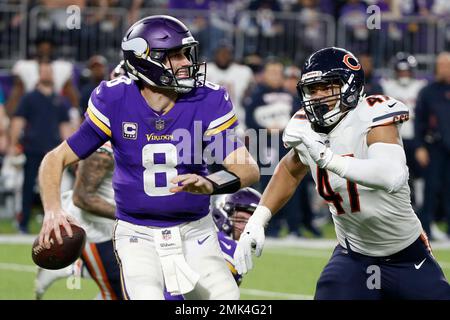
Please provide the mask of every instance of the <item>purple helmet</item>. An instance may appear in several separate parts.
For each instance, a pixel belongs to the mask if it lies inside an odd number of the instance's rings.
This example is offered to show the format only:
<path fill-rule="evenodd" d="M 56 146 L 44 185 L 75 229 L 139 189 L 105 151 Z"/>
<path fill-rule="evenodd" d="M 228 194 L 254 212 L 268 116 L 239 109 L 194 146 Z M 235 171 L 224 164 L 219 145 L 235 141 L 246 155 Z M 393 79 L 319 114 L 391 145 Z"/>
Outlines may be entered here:
<path fill-rule="evenodd" d="M 213 219 L 218 229 L 234 239 L 238 240 L 248 219 L 255 210 L 261 198 L 261 194 L 253 188 L 244 188 L 234 193 L 225 196 L 220 200 L 216 201 L 212 211 Z"/>
<path fill-rule="evenodd" d="M 198 43 L 184 24 L 175 18 L 164 15 L 157 15 L 147 17 L 133 24 L 126 33 L 122 41 L 121 47 L 123 52 L 125 67 L 131 79 L 136 80 L 140 80 L 151 86 L 166 88 L 173 88 L 178 92 L 182 93 L 189 92 L 192 88 L 203 85 L 206 75 L 206 62 L 198 63 Z M 192 64 L 184 67 L 177 70 L 173 70 L 171 61 L 168 58 L 169 67 L 164 64 L 170 53 L 179 51 L 181 50 Z M 204 66 L 204 72 L 199 72 L 201 66 Z"/>

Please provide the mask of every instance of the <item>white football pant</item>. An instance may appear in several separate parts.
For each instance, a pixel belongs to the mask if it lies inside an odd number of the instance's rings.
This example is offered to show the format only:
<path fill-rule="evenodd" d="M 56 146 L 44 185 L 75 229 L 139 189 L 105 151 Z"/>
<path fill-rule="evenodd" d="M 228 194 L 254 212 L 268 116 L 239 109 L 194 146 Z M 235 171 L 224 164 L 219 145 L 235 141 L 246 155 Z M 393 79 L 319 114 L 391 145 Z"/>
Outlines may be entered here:
<path fill-rule="evenodd" d="M 164 300 L 163 292 L 165 285 L 162 267 L 159 256 L 155 247 L 154 233 L 165 228 L 141 226 L 118 220 L 114 232 L 114 246 L 121 270 L 122 286 L 126 298 L 134 300 Z M 238 300 L 240 295 L 239 289 L 226 263 L 221 251 L 211 215 L 196 221 L 179 225 L 183 252 L 187 263 L 200 277 L 193 291 L 184 295 L 185 299 L 232 300 Z"/>

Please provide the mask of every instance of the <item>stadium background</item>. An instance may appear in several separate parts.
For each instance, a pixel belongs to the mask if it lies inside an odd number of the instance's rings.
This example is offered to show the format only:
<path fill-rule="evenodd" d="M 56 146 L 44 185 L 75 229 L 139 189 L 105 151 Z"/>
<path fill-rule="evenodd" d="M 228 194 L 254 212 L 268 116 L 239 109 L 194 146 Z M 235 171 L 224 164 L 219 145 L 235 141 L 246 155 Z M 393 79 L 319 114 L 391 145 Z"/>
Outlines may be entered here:
<path fill-rule="evenodd" d="M 33 299 L 33 281 L 36 268 L 31 262 L 30 245 L 39 229 L 42 217 L 38 195 L 33 202 L 33 212 L 27 234 L 20 234 L 16 224 L 20 218 L 21 156 L 8 157 L 8 124 L 16 106 L 8 104 L 14 84 L 14 66 L 20 60 L 34 58 L 37 52 L 37 44 L 44 40 L 53 43 L 55 58 L 67 61 L 73 66 L 71 79 L 80 99 L 82 88 L 89 80 L 92 56 L 101 54 L 105 58 L 108 74 L 121 59 L 120 42 L 123 34 L 130 24 L 142 17 L 153 14 L 170 14 L 185 22 L 199 41 L 201 56 L 208 62 L 213 62 L 215 49 L 225 43 L 231 48 L 235 62 L 251 67 L 255 81 L 260 81 L 265 62 L 270 57 L 282 62 L 285 68 L 284 76 L 299 75 L 288 71 L 300 67 L 306 57 L 315 50 L 334 45 L 346 48 L 359 56 L 369 57 L 373 66 L 372 83 L 378 83 L 380 79 L 394 77 L 393 60 L 397 53 L 403 51 L 414 55 L 418 63 L 414 77 L 433 81 L 436 54 L 450 49 L 450 5 L 444 0 L 375 1 L 289 0 L 223 1 L 142 0 L 3 0 L 0 4 L 0 105 L 7 110 L 0 121 L 2 126 L 0 149 L 2 163 L 14 159 L 18 162 L 13 172 L 2 168 L 0 179 L 0 299 Z M 319 230 L 304 228 L 302 232 L 292 233 L 291 221 L 296 224 L 294 229 L 302 229 L 302 219 L 293 218 L 302 209 L 294 207 L 284 220 L 278 236 L 269 239 L 263 257 L 258 259 L 255 270 L 244 279 L 242 297 L 248 299 L 310 299 L 314 293 L 314 285 L 331 252 L 335 239 L 333 228 L 325 205 L 316 195 L 313 187 L 309 184 L 306 191 L 311 202 L 313 225 Z M 432 243 L 436 256 L 448 278 L 450 274 L 450 243 L 445 237 L 447 228 L 440 204 L 435 214 L 436 226 L 436 241 Z M 60 280 L 44 297 L 50 299 L 92 299 L 98 291 L 91 280 L 81 280 L 81 290 L 71 289 L 66 280 Z M 68 108 L 83 108 L 70 102 Z"/>

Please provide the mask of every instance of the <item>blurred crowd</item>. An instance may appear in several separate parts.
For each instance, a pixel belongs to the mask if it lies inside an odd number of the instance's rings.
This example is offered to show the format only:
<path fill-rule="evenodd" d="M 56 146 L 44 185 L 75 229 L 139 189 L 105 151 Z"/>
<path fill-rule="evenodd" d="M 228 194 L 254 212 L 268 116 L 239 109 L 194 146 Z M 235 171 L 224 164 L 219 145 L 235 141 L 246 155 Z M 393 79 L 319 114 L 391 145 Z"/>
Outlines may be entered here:
<path fill-rule="evenodd" d="M 75 4 L 81 8 L 95 7 L 90 18 L 83 22 L 92 26 L 80 28 L 81 48 L 88 47 L 90 42 L 101 42 L 104 37 L 113 37 L 120 43 L 122 33 L 118 23 L 128 26 L 150 9 L 208 10 L 208 20 L 201 16 L 188 21 L 200 44 L 201 51 L 207 62 L 207 80 L 226 86 L 240 122 L 239 132 L 243 135 L 246 129 L 266 129 L 266 136 L 261 138 L 257 158 L 261 168 L 273 168 L 286 151 L 280 142 L 281 134 L 289 119 L 299 108 L 296 86 L 301 74 L 300 68 L 306 55 L 324 46 L 318 39 L 323 39 L 325 30 L 315 23 L 315 13 L 325 13 L 336 19 L 347 19 L 351 27 L 349 47 L 358 56 L 366 75 L 365 91 L 367 95 L 385 94 L 401 100 L 410 107 L 410 120 L 403 125 L 401 132 L 410 170 L 411 199 L 426 231 L 432 239 L 444 239 L 450 236 L 450 198 L 445 194 L 450 184 L 450 104 L 450 52 L 432 54 L 432 73 L 422 69 L 416 55 L 405 52 L 396 52 L 383 60 L 383 73 L 377 66 L 380 58 L 370 50 L 381 51 L 380 47 L 363 47 L 371 40 L 366 27 L 361 25 L 368 5 L 377 4 L 383 12 L 394 17 L 421 16 L 450 16 L 450 2 L 435 0 L 388 1 L 268 0 L 243 1 L 125 0 L 37 0 L 27 2 L 27 12 L 31 13 L 37 5 L 63 11 L 51 10 L 51 14 L 41 17 L 29 51 L 23 59 L 16 58 L 0 77 L 0 218 L 14 217 L 19 232 L 28 233 L 33 206 L 39 207 L 39 192 L 36 180 L 39 165 L 44 155 L 77 129 L 81 122 L 92 90 L 103 80 L 108 79 L 111 72 L 120 60 L 120 48 L 113 48 L 115 56 L 107 50 L 79 50 L 77 55 L 65 55 L 63 49 L 67 43 L 61 42 L 57 32 L 68 32 L 61 17 L 66 15 L 67 6 Z M 308 233 L 315 237 L 322 237 L 322 226 L 330 221 L 327 206 L 317 195 L 312 178 L 308 176 L 280 214 L 276 215 L 267 232 L 268 237 L 290 236 L 300 237 Z M 286 25 L 277 23 L 276 12 L 303 15 L 306 26 L 295 40 L 304 49 L 291 59 L 272 51 L 261 50 L 265 39 L 285 31 Z M 386 43 L 394 41 L 400 31 L 400 42 L 405 32 L 415 32 L 412 25 L 397 25 L 384 26 Z M 236 31 L 238 25 L 247 35 L 241 56 L 235 48 L 241 45 L 225 34 Z M 24 16 L 9 16 L 9 21 L 0 21 L 0 31 L 7 23 L 19 25 L 23 22 Z M 75 170 L 71 168 L 65 172 L 64 188 L 70 188 Z M 126 19 L 122 21 L 112 14 L 111 8 L 126 9 Z M 263 191 L 269 180 L 270 175 L 262 175 L 258 190 Z M 447 226 L 443 232 L 435 226 L 437 222 Z M 241 16 L 235 14 L 250 9 L 252 14 Z M 283 43 L 280 50 L 288 48 L 289 43 Z M 9 0 L 12 5 L 22 1 Z"/>
<path fill-rule="evenodd" d="M 34 44 L 40 34 L 50 37 L 58 44 L 58 54 L 67 58 L 86 61 L 93 54 L 101 52 L 108 58 L 116 58 L 123 32 L 134 22 L 146 15 L 164 13 L 170 13 L 182 19 L 202 45 L 202 55 L 210 59 L 220 39 L 226 38 L 234 44 L 239 59 L 252 54 L 273 55 L 298 63 L 315 50 L 333 44 L 336 37 L 350 50 L 368 53 L 374 57 L 374 63 L 377 68 L 384 66 L 385 59 L 398 51 L 427 54 L 440 48 L 444 49 L 450 47 L 450 24 L 444 22 L 450 17 L 450 2 L 443 0 L 198 0 L 194 1 L 176 0 L 5 0 L 5 2 L 22 6 L 20 11 L 9 11 L 0 7 L 0 42 L 10 44 L 12 52 L 0 47 L 0 59 L 19 54 L 34 55 L 35 49 Z M 383 16 L 381 23 L 370 15 L 378 12 Z M 81 17 L 74 18 L 79 12 Z"/>

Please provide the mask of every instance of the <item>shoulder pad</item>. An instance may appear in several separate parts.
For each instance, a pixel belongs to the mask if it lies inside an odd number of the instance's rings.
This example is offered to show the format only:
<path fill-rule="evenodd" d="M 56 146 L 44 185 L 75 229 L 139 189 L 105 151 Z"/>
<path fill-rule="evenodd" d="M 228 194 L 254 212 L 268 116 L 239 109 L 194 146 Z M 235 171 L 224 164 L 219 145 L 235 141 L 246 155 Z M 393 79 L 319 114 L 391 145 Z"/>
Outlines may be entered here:
<path fill-rule="evenodd" d="M 93 94 L 99 99 L 105 101 L 115 101 L 121 99 L 124 95 L 126 88 L 132 85 L 135 85 L 133 81 L 129 77 L 122 76 L 115 79 L 108 81 L 102 81 L 94 90 Z"/>
<path fill-rule="evenodd" d="M 401 123 L 407 121 L 409 118 L 409 108 L 402 102 L 391 97 L 384 95 L 373 95 L 365 98 L 363 103 L 358 106 L 360 116 L 363 120 L 368 121 L 368 126 L 371 127 L 383 125 L 387 125 L 395 123 Z"/>

